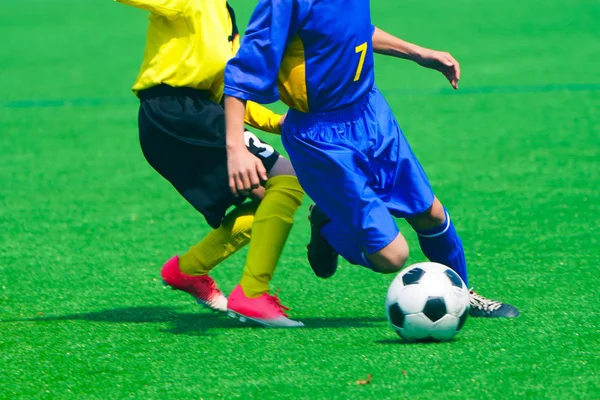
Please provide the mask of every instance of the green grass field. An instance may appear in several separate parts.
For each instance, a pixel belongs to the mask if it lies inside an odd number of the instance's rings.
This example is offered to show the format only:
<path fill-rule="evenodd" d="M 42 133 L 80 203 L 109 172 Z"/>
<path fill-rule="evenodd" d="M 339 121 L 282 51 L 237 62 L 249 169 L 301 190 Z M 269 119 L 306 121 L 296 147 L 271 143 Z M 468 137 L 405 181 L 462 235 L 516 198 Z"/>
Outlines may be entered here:
<path fill-rule="evenodd" d="M 344 263 L 334 277 L 325 281 L 313 276 L 304 254 L 308 238 L 307 201 L 298 216 L 273 283 L 293 317 L 306 322 L 306 330 L 272 330 L 253 327 L 202 310 L 184 293 L 164 289 L 159 278 L 160 265 L 173 254 L 183 252 L 209 231 L 204 221 L 143 159 L 137 140 L 137 104 L 130 90 L 143 54 L 146 12 L 100 0 L 3 0 L 0 23 L 0 398 L 64 399 L 211 399 L 215 398 L 406 399 L 600 399 L 600 228 L 600 4 L 597 0 L 481 1 L 372 1 L 373 23 L 410 41 L 451 52 L 462 64 L 461 90 L 454 94 L 442 76 L 404 61 L 377 57 L 377 80 L 462 235 L 470 265 L 471 282 L 480 293 L 516 304 L 523 314 L 517 320 L 470 320 L 453 343 L 404 345 L 386 323 L 383 302 L 392 276 L 381 276 Z M 214 271 L 214 277 L 227 293 L 238 281 L 244 261 L 243 251 Z M 231 0 L 242 26 L 249 17 L 254 1 Z M 424 261 L 413 233 L 401 222 L 412 249 L 410 263 Z M 356 385 L 370 373 L 370 385 Z M 279 137 L 268 137 L 280 149 Z"/>

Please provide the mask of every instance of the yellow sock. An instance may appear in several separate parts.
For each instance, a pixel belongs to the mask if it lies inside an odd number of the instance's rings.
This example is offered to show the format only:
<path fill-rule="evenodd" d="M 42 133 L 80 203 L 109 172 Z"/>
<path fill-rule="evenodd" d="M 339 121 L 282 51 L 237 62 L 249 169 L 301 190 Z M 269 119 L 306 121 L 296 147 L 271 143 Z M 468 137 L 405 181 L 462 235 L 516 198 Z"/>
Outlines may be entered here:
<path fill-rule="evenodd" d="M 190 250 L 179 258 L 179 266 L 182 273 L 194 276 L 208 274 L 211 269 L 246 245 L 250 240 L 251 232 L 257 205 L 252 203 L 246 203 L 237 207 L 228 214 L 227 214 L 218 228 L 213 230 L 200 242 L 190 248 Z"/>
<path fill-rule="evenodd" d="M 245 295 L 249 297 L 257 297 L 269 291 L 269 284 L 292 226 L 294 214 L 301 204 L 304 193 L 295 176 L 283 175 L 271 178 L 267 181 L 265 195 L 256 211 L 252 236 L 246 263 L 240 284 Z"/>

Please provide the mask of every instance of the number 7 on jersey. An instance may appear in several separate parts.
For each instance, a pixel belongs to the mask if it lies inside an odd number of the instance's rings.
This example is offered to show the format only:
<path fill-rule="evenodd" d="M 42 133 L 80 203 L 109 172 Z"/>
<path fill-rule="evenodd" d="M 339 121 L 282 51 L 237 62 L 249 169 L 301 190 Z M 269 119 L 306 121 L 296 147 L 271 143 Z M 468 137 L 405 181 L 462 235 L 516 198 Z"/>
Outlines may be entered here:
<path fill-rule="evenodd" d="M 368 45 L 366 41 L 364 43 L 358 46 L 356 46 L 355 51 L 357 54 L 360 53 L 360 57 L 356 72 L 354 79 L 355 82 L 359 80 L 360 78 L 364 63 L 367 52 Z"/>

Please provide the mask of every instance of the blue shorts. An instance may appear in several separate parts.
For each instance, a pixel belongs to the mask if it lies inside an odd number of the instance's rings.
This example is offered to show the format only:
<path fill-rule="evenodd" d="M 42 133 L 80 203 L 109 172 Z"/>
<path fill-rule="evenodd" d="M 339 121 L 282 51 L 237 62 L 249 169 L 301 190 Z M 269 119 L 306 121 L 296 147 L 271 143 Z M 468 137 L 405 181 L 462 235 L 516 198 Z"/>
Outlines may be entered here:
<path fill-rule="evenodd" d="M 282 141 L 297 174 L 300 183 L 306 192 L 331 219 L 322 232 L 335 249 L 351 263 L 362 264 L 360 257 L 363 251 L 370 254 L 382 249 L 395 239 L 399 232 L 393 217 L 405 218 L 423 213 L 433 205 L 434 196 L 425 173 L 412 151 L 384 97 L 374 86 L 364 99 L 347 108 L 331 112 L 309 114 L 290 109 L 283 128 Z"/>

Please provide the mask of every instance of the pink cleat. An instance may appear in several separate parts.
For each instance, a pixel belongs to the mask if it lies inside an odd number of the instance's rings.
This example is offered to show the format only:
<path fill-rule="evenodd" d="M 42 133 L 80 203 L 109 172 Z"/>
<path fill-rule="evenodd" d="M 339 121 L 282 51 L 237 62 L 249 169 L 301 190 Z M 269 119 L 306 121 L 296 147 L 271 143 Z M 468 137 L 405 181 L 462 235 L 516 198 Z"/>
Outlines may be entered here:
<path fill-rule="evenodd" d="M 175 290 L 182 290 L 192 295 L 198 303 L 215 311 L 227 312 L 227 299 L 218 288 L 214 280 L 209 275 L 199 276 L 190 276 L 182 273 L 179 267 L 179 260 L 178 256 L 174 256 L 165 263 L 161 271 L 161 275 L 163 279 L 164 284 L 170 286 Z"/>
<path fill-rule="evenodd" d="M 237 318 L 242 322 L 250 320 L 267 327 L 304 327 L 303 323 L 298 321 L 294 321 L 288 318 L 284 311 L 289 309 L 281 304 L 277 296 L 266 293 L 257 298 L 247 298 L 240 285 L 237 285 L 229 296 L 228 303 L 228 313 L 230 317 Z"/>

